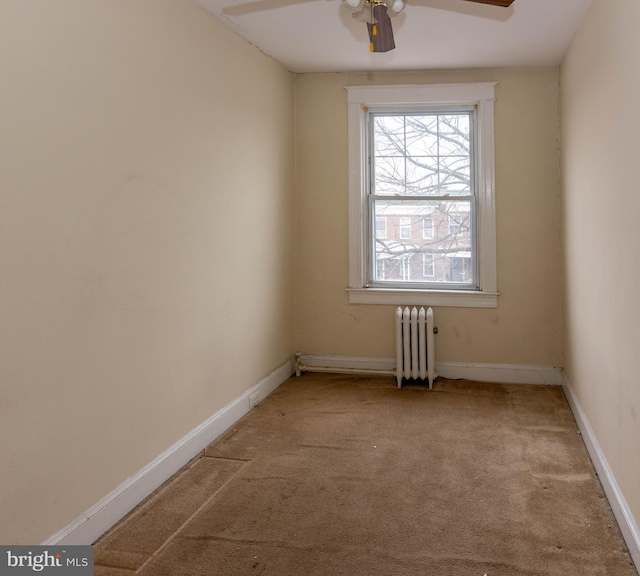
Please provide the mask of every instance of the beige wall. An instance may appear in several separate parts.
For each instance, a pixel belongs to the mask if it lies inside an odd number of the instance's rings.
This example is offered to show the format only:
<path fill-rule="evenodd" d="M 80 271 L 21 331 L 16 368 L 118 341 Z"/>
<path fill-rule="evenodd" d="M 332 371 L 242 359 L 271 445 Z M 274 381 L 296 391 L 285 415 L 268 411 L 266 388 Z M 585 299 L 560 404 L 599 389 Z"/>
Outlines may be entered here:
<path fill-rule="evenodd" d="M 393 357 L 393 306 L 348 305 L 347 114 L 345 85 L 496 81 L 496 173 L 499 307 L 493 310 L 436 307 L 438 358 L 443 361 L 566 366 L 566 370 L 636 518 L 640 517 L 640 390 L 633 377 L 640 309 L 633 304 L 640 275 L 635 158 L 640 142 L 640 75 L 635 59 L 640 43 L 631 23 L 639 21 L 639 7 L 623 0 L 594 0 L 559 75 L 558 69 L 367 74 L 305 74 L 294 77 L 187 0 L 31 0 L 3 0 L 0 4 L 0 266 L 0 519 L 0 543 L 39 543 L 67 524 L 184 435 L 288 358 L 295 348 L 309 354 Z M 562 269 L 558 139 L 560 84 L 562 88 L 562 144 L 566 275 Z"/>
<path fill-rule="evenodd" d="M 640 391 L 637 360 L 640 349 L 640 305 L 637 298 L 640 281 L 640 191 L 638 173 L 638 152 L 640 148 L 640 69 L 638 65 L 640 42 L 637 25 L 640 20 L 640 3 L 626 0 L 593 0 L 562 66 L 561 79 L 564 239 L 566 266 L 566 335 L 564 345 L 565 370 L 635 518 L 640 520 Z"/>
<path fill-rule="evenodd" d="M 0 4 L 0 400 L 0 543 L 39 543 L 56 532 L 203 421 L 293 355 L 293 135 L 294 76 L 186 0 L 3 0 Z"/>
<path fill-rule="evenodd" d="M 309 74 L 296 77 L 297 197 L 296 347 L 304 353 L 380 357 L 394 357 L 394 306 L 349 305 L 345 290 L 348 285 L 348 220 L 347 111 L 345 86 L 363 84 L 496 82 L 496 175 L 497 247 L 499 302 L 497 309 L 435 308 L 439 333 L 436 339 L 436 355 L 440 361 L 526 364 L 561 367 L 562 318 L 558 127 L 559 74 L 557 68 L 525 71 L 484 71 L 389 74 Z"/>

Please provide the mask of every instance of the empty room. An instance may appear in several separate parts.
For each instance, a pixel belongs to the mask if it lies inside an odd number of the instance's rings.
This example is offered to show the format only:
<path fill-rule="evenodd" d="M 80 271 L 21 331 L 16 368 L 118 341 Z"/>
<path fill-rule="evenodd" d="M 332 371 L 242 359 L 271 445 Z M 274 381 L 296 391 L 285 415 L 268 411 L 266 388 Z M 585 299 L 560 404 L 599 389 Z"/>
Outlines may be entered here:
<path fill-rule="evenodd" d="M 634 168 L 640 144 L 639 4 L 625 0 L 181 0 L 1 0 L 0 5 L 0 548 L 0 572 L 22 574 L 16 564 L 85 547 L 97 576 L 183 574 L 516 576 L 635 575 L 640 564 L 640 389 L 634 361 L 639 349 L 640 190 Z"/>

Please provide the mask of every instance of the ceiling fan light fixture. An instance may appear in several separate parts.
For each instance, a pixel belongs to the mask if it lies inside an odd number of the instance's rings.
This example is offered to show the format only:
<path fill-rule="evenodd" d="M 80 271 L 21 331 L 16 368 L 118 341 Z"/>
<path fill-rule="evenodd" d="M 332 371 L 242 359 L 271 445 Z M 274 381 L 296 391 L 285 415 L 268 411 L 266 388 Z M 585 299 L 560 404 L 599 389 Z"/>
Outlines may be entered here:
<path fill-rule="evenodd" d="M 390 8 L 391 12 L 395 13 L 395 14 L 399 13 L 404 9 L 405 5 L 406 4 L 402 1 L 404 0 L 394 0 Z"/>
<path fill-rule="evenodd" d="M 371 6 L 368 0 L 361 0 L 361 1 L 357 8 L 352 8 L 352 17 L 357 20 L 364 23 L 371 24 L 375 22 L 372 11 L 369 9 L 367 5 Z"/>
<path fill-rule="evenodd" d="M 386 52 L 394 49 L 395 45 L 390 17 L 395 16 L 405 8 L 406 0 L 342 0 L 352 9 L 352 16 L 359 21 L 366 22 L 369 36 L 371 52 Z M 510 7 L 514 0 L 466 0 L 475 3 L 486 4 L 501 7 Z"/>

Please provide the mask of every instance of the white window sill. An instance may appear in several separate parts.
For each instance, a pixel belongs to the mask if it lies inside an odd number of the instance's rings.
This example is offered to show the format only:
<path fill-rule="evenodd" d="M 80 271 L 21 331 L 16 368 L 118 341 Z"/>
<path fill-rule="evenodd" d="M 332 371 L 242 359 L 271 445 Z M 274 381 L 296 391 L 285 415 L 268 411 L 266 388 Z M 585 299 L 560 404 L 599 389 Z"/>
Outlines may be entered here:
<path fill-rule="evenodd" d="M 359 288 L 353 289 L 348 290 L 350 304 L 410 305 L 456 307 L 497 308 L 498 292 L 428 290 L 404 289 Z"/>

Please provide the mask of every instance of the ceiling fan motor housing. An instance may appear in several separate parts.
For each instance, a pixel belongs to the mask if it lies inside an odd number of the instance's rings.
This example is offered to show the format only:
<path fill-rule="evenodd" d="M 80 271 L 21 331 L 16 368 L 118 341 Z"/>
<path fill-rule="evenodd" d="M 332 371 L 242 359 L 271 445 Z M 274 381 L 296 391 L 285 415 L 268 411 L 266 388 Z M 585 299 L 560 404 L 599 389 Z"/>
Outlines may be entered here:
<path fill-rule="evenodd" d="M 379 1 L 372 5 L 373 19 L 373 23 L 367 23 L 369 35 L 371 52 L 386 52 L 395 48 L 392 26 L 388 13 L 386 4 Z"/>

